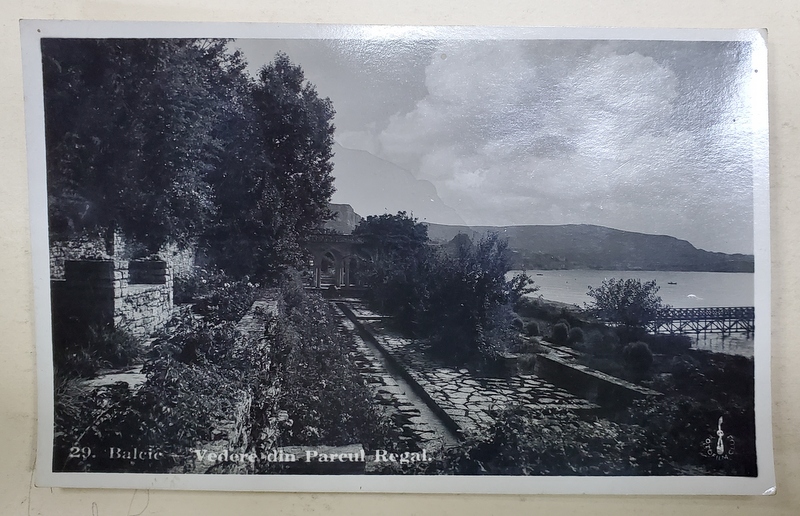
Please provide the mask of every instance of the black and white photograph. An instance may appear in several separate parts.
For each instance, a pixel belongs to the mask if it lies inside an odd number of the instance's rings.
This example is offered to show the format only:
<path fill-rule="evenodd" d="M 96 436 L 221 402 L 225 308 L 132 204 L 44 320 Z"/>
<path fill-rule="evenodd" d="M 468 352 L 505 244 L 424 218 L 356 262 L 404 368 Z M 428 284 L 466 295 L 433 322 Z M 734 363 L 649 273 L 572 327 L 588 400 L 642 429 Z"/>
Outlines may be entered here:
<path fill-rule="evenodd" d="M 338 491 L 761 494 L 774 485 L 770 414 L 769 240 L 766 36 L 761 31 L 473 28 L 31 22 L 23 26 L 39 379 L 38 486 L 241 490 Z"/>

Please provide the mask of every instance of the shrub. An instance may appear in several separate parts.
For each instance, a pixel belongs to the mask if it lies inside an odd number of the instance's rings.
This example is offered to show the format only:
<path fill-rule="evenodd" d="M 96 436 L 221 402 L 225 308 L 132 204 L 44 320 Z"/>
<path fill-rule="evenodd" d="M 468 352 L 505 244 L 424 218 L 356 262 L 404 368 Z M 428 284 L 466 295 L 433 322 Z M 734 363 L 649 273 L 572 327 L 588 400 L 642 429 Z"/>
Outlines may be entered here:
<path fill-rule="evenodd" d="M 568 340 L 569 334 L 569 330 L 566 324 L 562 323 L 558 323 L 553 326 L 550 339 L 553 343 L 561 345 L 566 344 Z"/>
<path fill-rule="evenodd" d="M 389 424 L 380 408 L 373 402 L 372 394 L 354 363 L 349 359 L 353 342 L 336 328 L 329 304 L 318 294 L 305 292 L 298 276 L 294 275 L 283 281 L 278 315 L 268 327 L 267 338 L 270 344 L 270 374 L 275 383 L 263 390 L 267 397 L 276 395 L 276 409 L 285 411 L 288 416 L 278 438 L 280 445 L 340 445 L 361 443 L 366 447 L 385 447 L 388 443 Z M 271 414 L 254 411 L 255 433 L 267 431 L 273 424 L 269 419 Z M 270 467 L 267 463 L 258 467 L 267 471 Z"/>
<path fill-rule="evenodd" d="M 662 475 L 676 474 L 674 468 L 660 457 L 661 450 L 656 447 L 646 447 L 641 444 L 643 428 L 632 425 L 622 425 L 605 420 L 585 421 L 571 411 L 551 410 L 532 410 L 521 407 L 513 407 L 499 413 L 497 419 L 484 435 L 472 437 L 462 446 L 451 449 L 435 460 L 424 465 L 427 473 L 445 473 L 463 475 Z"/>
<path fill-rule="evenodd" d="M 184 363 L 205 362 L 221 363 L 230 356 L 234 349 L 236 332 L 234 323 L 229 321 L 218 324 L 213 324 L 207 321 L 198 321 L 190 325 L 181 325 L 173 333 L 169 340 L 177 351 L 174 356 L 178 360 Z"/>
<path fill-rule="evenodd" d="M 444 248 L 430 247 L 426 226 L 402 211 L 395 215 L 372 216 L 362 221 L 353 233 L 364 240 L 359 253 L 364 257 L 362 274 L 365 284 L 369 286 L 369 301 L 374 309 L 393 316 L 396 327 L 409 335 L 429 341 L 431 350 L 458 365 L 492 362 L 501 351 L 512 348 L 519 333 L 509 331 L 512 326 L 521 332 L 522 321 L 513 320 L 512 308 L 524 293 L 532 291 L 530 278 L 524 274 L 515 275 L 510 281 L 505 278 L 513 265 L 507 241 L 492 233 L 474 243 L 467 237 L 456 238 Z"/>
<path fill-rule="evenodd" d="M 147 379 L 135 393 L 123 383 L 92 389 L 64 379 L 58 385 L 55 396 L 55 429 L 54 468 L 63 471 L 110 471 L 167 473 L 179 468 L 189 471 L 192 467 L 190 448 L 217 439 L 227 430 L 230 446 L 240 446 L 242 442 L 233 440 L 234 430 L 229 430 L 232 415 L 241 424 L 242 407 L 249 406 L 257 376 L 266 369 L 266 355 L 262 346 L 248 345 L 236 339 L 233 323 L 213 324 L 207 320 L 200 320 L 186 312 L 170 321 L 170 336 L 162 335 L 154 341 L 142 370 Z M 125 437 L 125 445 L 145 450 L 149 447 L 164 452 L 163 460 L 123 461 L 109 458 L 108 453 L 98 453 L 95 459 L 83 461 L 68 457 L 71 446 L 89 447 L 93 450 L 107 450 L 113 446 L 120 446 L 120 435 Z"/>
<path fill-rule="evenodd" d="M 524 321 L 518 316 L 516 316 L 512 318 L 511 323 L 511 327 L 520 332 L 524 330 L 525 326 Z"/>
<path fill-rule="evenodd" d="M 568 332 L 571 328 L 571 325 L 569 321 L 564 317 L 560 317 L 556 323 L 557 324 L 562 324 L 567 327 Z"/>
<path fill-rule="evenodd" d="M 692 338 L 686 335 L 676 335 L 658 334 L 656 335 L 648 335 L 644 338 L 653 352 L 659 354 L 674 355 L 683 353 L 692 348 Z"/>
<path fill-rule="evenodd" d="M 196 302 L 204 295 L 208 295 L 208 286 L 203 280 L 203 275 L 200 270 L 196 270 L 191 274 L 187 276 L 176 276 L 173 280 L 173 300 L 176 305 Z"/>
<path fill-rule="evenodd" d="M 540 329 L 539 324 L 535 321 L 531 321 L 526 324 L 525 328 L 525 332 L 526 332 L 528 336 L 540 336 Z"/>
<path fill-rule="evenodd" d="M 427 279 L 423 281 L 426 295 L 421 299 L 418 315 L 419 325 L 419 335 L 430 339 L 432 351 L 458 365 L 474 364 L 486 365 L 498 358 L 499 354 L 514 347 L 519 337 L 518 333 L 510 331 L 512 318 L 517 317 L 511 308 L 527 287 L 531 279 L 524 275 L 517 275 L 510 282 L 504 279 L 512 264 L 506 241 L 494 233 L 475 243 L 463 242 L 451 254 L 441 253 L 430 262 Z"/>
<path fill-rule="evenodd" d="M 569 330 L 568 338 L 568 342 L 573 345 L 578 343 L 582 343 L 584 340 L 584 333 L 582 329 L 577 327 L 574 327 Z"/>
<path fill-rule="evenodd" d="M 193 310 L 214 322 L 237 321 L 246 313 L 256 299 L 258 292 L 258 287 L 246 279 L 234 280 L 222 273 L 216 273 L 204 271 L 199 274 L 200 282 L 203 286 L 195 291 L 195 303 Z"/>
<path fill-rule="evenodd" d="M 123 367 L 131 365 L 139 361 L 141 357 L 142 348 L 141 341 L 123 329 L 117 328 L 93 326 L 89 328 L 89 334 L 87 343 L 90 348 L 98 350 L 100 360 L 107 366 L 112 367 Z"/>
<path fill-rule="evenodd" d="M 628 369 L 637 377 L 644 377 L 649 371 L 653 363 L 653 355 L 648 345 L 645 342 L 637 341 L 627 344 L 623 350 L 623 358 Z"/>
<path fill-rule="evenodd" d="M 626 344 L 637 341 L 641 341 L 646 342 L 649 334 L 645 328 L 641 327 L 621 326 L 614 327 L 615 334 L 617 335 L 621 343 Z"/>
<path fill-rule="evenodd" d="M 544 348 L 539 340 L 532 339 L 525 342 L 525 344 L 522 348 L 521 352 L 529 354 L 537 354 L 545 352 L 545 348 Z"/>
<path fill-rule="evenodd" d="M 703 395 L 699 399 L 692 395 L 677 395 L 668 397 L 635 401 L 627 412 L 619 416 L 620 423 L 641 426 L 645 431 L 640 445 L 645 449 L 656 448 L 663 461 L 689 468 L 700 468 L 710 474 L 736 476 L 757 476 L 755 420 L 753 398 L 740 398 L 735 401 L 721 402 L 716 395 L 722 391 L 701 389 Z M 723 416 L 723 428 L 726 434 L 735 436 L 735 460 L 717 460 L 713 453 L 709 456 L 705 442 L 710 439 L 715 444 L 719 416 Z"/>
<path fill-rule="evenodd" d="M 613 279 L 605 279 L 598 288 L 589 287 L 587 295 L 595 300 L 586 307 L 601 319 L 615 323 L 626 329 L 641 328 L 657 317 L 660 311 L 666 308 L 661 299 L 657 294 L 659 289 L 655 281 L 642 282 L 638 279 Z"/>
<path fill-rule="evenodd" d="M 558 317 L 560 313 L 556 307 L 539 299 L 524 296 L 517 299 L 514 305 L 514 311 L 522 317 L 533 318 L 550 321 L 555 321 Z"/>
<path fill-rule="evenodd" d="M 519 357 L 518 366 L 520 373 L 533 373 L 535 369 L 536 359 L 536 355 L 532 353 L 527 353 L 529 354 L 524 354 Z"/>
<path fill-rule="evenodd" d="M 620 341 L 615 332 L 593 329 L 585 334 L 584 340 L 579 347 L 586 352 L 596 356 L 606 356 L 614 354 L 619 349 Z"/>
<path fill-rule="evenodd" d="M 54 346 L 54 364 L 57 375 L 63 378 L 74 377 L 88 377 L 94 375 L 101 368 L 117 368 L 129 366 L 139 362 L 142 354 L 142 348 L 141 341 L 123 329 L 107 326 L 93 325 L 84 331 L 75 332 L 63 338 L 59 344 Z"/>

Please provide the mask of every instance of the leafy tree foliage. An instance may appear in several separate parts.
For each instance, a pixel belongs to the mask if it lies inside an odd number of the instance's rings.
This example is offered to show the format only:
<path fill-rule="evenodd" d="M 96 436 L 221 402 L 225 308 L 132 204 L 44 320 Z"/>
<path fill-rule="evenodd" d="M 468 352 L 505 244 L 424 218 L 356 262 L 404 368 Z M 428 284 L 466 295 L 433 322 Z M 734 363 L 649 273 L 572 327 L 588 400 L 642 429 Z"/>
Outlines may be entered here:
<path fill-rule="evenodd" d="M 332 166 L 333 108 L 330 100 L 320 98 L 299 67 L 281 53 L 253 79 L 245 71 L 245 62 L 239 53 L 230 51 L 225 40 L 151 39 L 47 39 L 42 41 L 50 221 L 53 236 L 69 238 L 80 233 L 116 229 L 151 254 L 167 242 L 201 242 L 210 261 L 236 277 L 251 276 L 263 279 L 302 259 L 298 241 L 328 216 L 327 205 L 333 191 Z"/>
<path fill-rule="evenodd" d="M 353 231 L 353 235 L 360 236 L 364 241 L 359 250 L 365 263 L 363 282 L 370 286 L 370 300 L 378 310 L 396 315 L 400 327 L 410 333 L 414 332 L 419 304 L 428 286 L 426 281 L 429 276 L 428 270 L 433 260 L 433 251 L 428 244 L 427 227 L 402 211 L 394 215 L 369 216 L 361 221 Z"/>
<path fill-rule="evenodd" d="M 367 283 L 371 288 L 372 301 L 376 308 L 394 316 L 402 329 L 418 337 L 428 339 L 436 352 L 456 363 L 478 363 L 490 361 L 512 343 L 518 332 L 512 331 L 514 301 L 529 288 L 530 279 L 523 274 L 508 282 L 505 277 L 512 265 L 506 241 L 493 233 L 473 244 L 468 238 L 457 239 L 454 249 L 447 252 L 431 245 L 427 237 L 427 227 L 400 211 L 397 215 L 385 215 L 364 219 L 353 233 L 365 239 L 363 249 L 367 262 Z"/>
<path fill-rule="evenodd" d="M 666 307 L 659 296 L 657 295 L 659 288 L 655 281 L 642 282 L 638 279 L 613 279 L 605 279 L 599 288 L 589 287 L 587 294 L 595 300 L 591 303 L 587 304 L 587 308 L 596 314 L 599 318 L 610 321 L 630 329 L 641 328 L 654 319 Z"/>
<path fill-rule="evenodd" d="M 237 54 L 226 53 L 224 41 L 204 42 L 193 40 L 44 39 L 42 44 L 45 100 L 45 114 L 51 226 L 56 233 L 67 235 L 84 230 L 118 228 L 127 236 L 153 251 L 169 240 L 181 242 L 198 233 L 213 212 L 213 194 L 203 177 L 218 164 L 222 142 L 217 128 L 232 104 L 225 94 L 230 77 L 241 73 L 245 64 Z"/>
<path fill-rule="evenodd" d="M 470 362 L 488 366 L 493 359 L 513 345 L 519 334 L 513 330 L 513 304 L 525 292 L 531 291 L 530 286 L 531 280 L 524 274 L 507 281 L 505 276 L 512 267 L 507 241 L 495 233 L 491 233 L 474 244 L 468 239 L 461 239 L 454 253 L 439 254 L 429 276 L 427 296 L 423 300 L 420 316 L 423 333 L 430 337 L 435 351 L 460 363 Z"/>
<path fill-rule="evenodd" d="M 247 93 L 250 110 L 237 122 L 239 139 L 231 144 L 225 165 L 212 179 L 219 211 L 206 240 L 214 261 L 221 267 L 234 274 L 261 277 L 273 276 L 286 264 L 298 264 L 303 256 L 298 240 L 330 216 L 327 206 L 334 189 L 331 162 L 334 127 L 332 123 L 334 109 L 329 99 L 319 97 L 314 87 L 305 81 L 302 69 L 292 64 L 286 54 L 278 54 L 273 62 L 261 68 L 257 80 Z"/>

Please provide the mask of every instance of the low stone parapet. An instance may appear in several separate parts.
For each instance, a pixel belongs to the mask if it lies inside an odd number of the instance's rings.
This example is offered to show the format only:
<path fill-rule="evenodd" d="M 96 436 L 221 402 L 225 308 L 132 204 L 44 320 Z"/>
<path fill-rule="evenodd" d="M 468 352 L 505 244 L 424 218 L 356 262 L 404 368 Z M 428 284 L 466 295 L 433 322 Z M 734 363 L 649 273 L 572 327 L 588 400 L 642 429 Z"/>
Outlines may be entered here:
<path fill-rule="evenodd" d="M 634 400 L 661 395 L 659 392 L 633 384 L 610 375 L 570 361 L 565 359 L 545 354 L 540 354 L 536 356 L 535 374 L 575 395 L 606 408 L 621 408 L 630 405 Z"/>

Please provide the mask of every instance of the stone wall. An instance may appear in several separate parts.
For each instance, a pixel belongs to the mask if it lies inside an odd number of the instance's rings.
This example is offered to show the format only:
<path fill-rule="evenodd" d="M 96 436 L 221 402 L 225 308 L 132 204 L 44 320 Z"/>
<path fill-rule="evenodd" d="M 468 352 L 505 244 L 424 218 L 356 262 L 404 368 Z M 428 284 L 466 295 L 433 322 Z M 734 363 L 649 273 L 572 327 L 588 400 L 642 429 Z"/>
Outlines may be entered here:
<path fill-rule="evenodd" d="M 65 275 L 65 262 L 68 260 L 98 260 L 111 259 L 113 256 L 113 243 L 109 242 L 100 234 L 87 234 L 70 240 L 52 240 L 50 243 L 50 275 L 52 279 L 64 279 Z"/>
<path fill-rule="evenodd" d="M 49 248 L 50 252 L 50 274 L 52 279 L 64 279 L 65 275 L 64 265 L 67 260 L 114 260 L 120 262 L 133 259 L 137 255 L 135 246 L 131 246 L 119 232 L 116 231 L 104 234 L 100 232 L 84 234 L 69 240 L 51 240 Z M 182 249 L 172 242 L 163 246 L 156 255 L 161 259 L 168 262 L 172 265 L 172 273 L 174 277 L 190 277 L 194 272 L 197 249 L 196 243 L 191 243 Z"/>
<path fill-rule="evenodd" d="M 193 243 L 184 248 L 180 248 L 175 244 L 167 244 L 159 251 L 158 255 L 164 260 L 170 263 L 172 267 L 172 273 L 174 278 L 187 278 L 191 276 L 195 273 L 196 265 L 197 245 Z"/>
<path fill-rule="evenodd" d="M 51 280 L 52 292 L 53 325 L 56 336 L 77 332 L 94 325 L 124 329 L 137 336 L 147 336 L 162 327 L 172 315 L 173 303 L 173 279 L 172 268 L 167 262 L 154 260 L 144 261 L 98 260 L 65 260 L 64 265 L 64 280 Z"/>
<path fill-rule="evenodd" d="M 171 265 L 163 261 L 131 261 L 117 263 L 114 280 L 114 327 L 123 328 L 135 335 L 146 336 L 164 326 L 172 314 L 173 302 L 173 278 Z"/>

